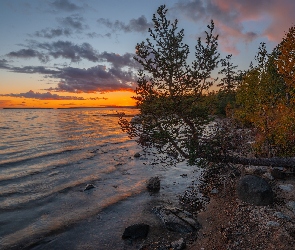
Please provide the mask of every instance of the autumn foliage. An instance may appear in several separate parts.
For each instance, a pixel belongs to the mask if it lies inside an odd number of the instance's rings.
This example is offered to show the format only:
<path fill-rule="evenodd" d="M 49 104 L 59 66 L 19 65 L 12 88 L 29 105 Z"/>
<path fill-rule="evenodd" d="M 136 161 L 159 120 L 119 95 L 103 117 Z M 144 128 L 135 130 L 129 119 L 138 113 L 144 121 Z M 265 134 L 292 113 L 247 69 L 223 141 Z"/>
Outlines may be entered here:
<path fill-rule="evenodd" d="M 279 45 L 269 54 L 266 49 L 265 44 L 262 43 L 259 49 L 258 55 L 256 56 L 257 66 L 252 67 L 246 72 L 242 82 L 237 90 L 237 107 L 235 111 L 235 118 L 244 124 L 252 125 L 257 131 L 256 140 L 254 145 L 257 155 L 267 157 L 282 156 L 280 157 L 294 156 L 295 152 L 295 55 L 295 27 L 291 27 Z"/>

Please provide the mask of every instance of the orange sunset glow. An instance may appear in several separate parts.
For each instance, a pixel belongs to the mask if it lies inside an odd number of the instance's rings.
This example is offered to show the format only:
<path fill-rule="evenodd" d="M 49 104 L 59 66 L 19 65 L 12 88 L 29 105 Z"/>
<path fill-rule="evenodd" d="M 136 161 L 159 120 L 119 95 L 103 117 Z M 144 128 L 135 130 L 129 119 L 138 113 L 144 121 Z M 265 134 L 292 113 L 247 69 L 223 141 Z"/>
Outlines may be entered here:
<path fill-rule="evenodd" d="M 82 100 L 61 100 L 43 99 L 43 100 L 31 98 L 17 97 L 2 97 L 0 100 L 0 108 L 64 108 L 87 107 L 92 107 L 115 106 L 135 106 L 135 100 L 131 97 L 134 96 L 134 92 L 128 91 L 117 91 L 119 92 L 114 92 L 97 95 L 91 94 L 75 94 L 75 97 L 80 97 Z"/>

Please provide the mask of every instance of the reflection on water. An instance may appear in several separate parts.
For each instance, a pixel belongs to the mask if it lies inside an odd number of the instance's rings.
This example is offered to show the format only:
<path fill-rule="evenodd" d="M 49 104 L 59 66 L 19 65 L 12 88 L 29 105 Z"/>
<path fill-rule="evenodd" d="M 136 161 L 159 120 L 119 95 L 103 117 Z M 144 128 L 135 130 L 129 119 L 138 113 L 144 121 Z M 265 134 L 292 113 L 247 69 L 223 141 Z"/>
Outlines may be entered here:
<path fill-rule="evenodd" d="M 121 131 L 115 109 L 71 109 L 51 110 L 0 110 L 1 119 L 0 126 L 1 135 L 0 140 L 0 249 L 9 249 L 13 246 L 23 246 L 19 244 L 41 239 L 52 234 L 65 231 L 79 222 L 97 215 L 106 208 L 142 193 L 145 189 L 145 181 L 151 176 L 156 174 L 162 176 L 164 186 L 163 195 L 174 195 L 181 190 L 180 186 L 176 188 L 168 181 L 175 176 L 179 176 L 175 179 L 182 187 L 187 187 L 187 181 L 180 177 L 179 171 L 190 171 L 188 166 L 184 166 L 167 171 L 160 168 L 154 169 L 149 165 L 148 158 L 136 159 L 132 156 L 141 149 Z M 138 111 L 134 109 L 118 110 L 128 115 L 135 115 Z M 84 191 L 85 186 L 90 183 L 96 187 L 90 190 Z"/>

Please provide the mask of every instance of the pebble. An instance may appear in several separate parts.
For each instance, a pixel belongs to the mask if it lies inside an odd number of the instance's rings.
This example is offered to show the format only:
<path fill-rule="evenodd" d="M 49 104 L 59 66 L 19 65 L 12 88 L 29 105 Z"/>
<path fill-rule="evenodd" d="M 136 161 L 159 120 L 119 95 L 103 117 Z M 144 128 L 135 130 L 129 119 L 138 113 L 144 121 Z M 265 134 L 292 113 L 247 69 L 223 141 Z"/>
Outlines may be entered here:
<path fill-rule="evenodd" d="M 273 180 L 275 178 L 270 174 L 272 173 L 266 172 L 267 173 L 263 174 L 263 178 L 264 177 L 270 180 Z"/>
<path fill-rule="evenodd" d="M 293 190 L 294 188 L 295 187 L 291 184 L 283 184 L 279 185 L 280 186 L 278 187 L 284 191 L 289 192 Z"/>
<path fill-rule="evenodd" d="M 280 219 L 285 219 L 290 220 L 290 217 L 286 215 L 281 212 L 276 212 L 275 211 L 274 216 Z"/>
<path fill-rule="evenodd" d="M 277 222 L 273 221 L 269 221 L 265 224 L 268 226 L 273 227 L 278 227 L 281 225 Z"/>
<path fill-rule="evenodd" d="M 177 241 L 175 241 L 171 243 L 171 246 L 173 250 L 180 250 L 185 249 L 186 245 L 185 240 L 182 238 L 181 238 Z"/>
<path fill-rule="evenodd" d="M 218 194 L 219 193 L 218 189 L 214 188 L 211 190 L 211 194 Z"/>
<path fill-rule="evenodd" d="M 291 210 L 291 212 L 292 210 L 295 215 L 295 201 L 289 201 L 287 204 L 287 208 Z"/>
<path fill-rule="evenodd" d="M 87 184 L 84 190 L 85 191 L 95 188 L 96 187 L 92 184 Z"/>

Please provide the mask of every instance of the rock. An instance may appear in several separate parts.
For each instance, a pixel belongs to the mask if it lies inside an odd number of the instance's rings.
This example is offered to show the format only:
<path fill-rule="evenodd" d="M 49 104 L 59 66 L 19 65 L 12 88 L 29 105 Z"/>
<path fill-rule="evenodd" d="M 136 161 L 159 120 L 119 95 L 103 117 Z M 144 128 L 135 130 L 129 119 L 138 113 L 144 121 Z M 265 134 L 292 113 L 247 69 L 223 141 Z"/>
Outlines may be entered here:
<path fill-rule="evenodd" d="M 87 184 L 84 190 L 84 191 L 89 190 L 94 188 L 96 187 L 92 184 Z"/>
<path fill-rule="evenodd" d="M 275 211 L 274 216 L 280 219 L 283 219 L 290 220 L 290 217 L 286 215 L 281 212 L 276 212 Z"/>
<path fill-rule="evenodd" d="M 267 172 L 261 176 L 264 178 L 266 178 L 270 180 L 273 180 L 274 178 L 271 174 L 270 172 Z"/>
<path fill-rule="evenodd" d="M 273 199 L 274 195 L 272 190 L 270 186 L 266 180 L 257 176 L 249 175 L 245 175 L 247 176 L 242 177 L 238 183 L 237 188 L 237 192 L 239 199 L 248 203 L 259 206 L 263 206 L 268 205 L 273 203 Z"/>
<path fill-rule="evenodd" d="M 275 178 L 273 179 L 285 179 L 286 176 L 284 172 L 281 170 L 277 168 L 273 168 L 271 171 L 271 175 Z"/>
<path fill-rule="evenodd" d="M 136 158 L 139 158 L 141 156 L 140 153 L 139 154 L 138 152 L 134 154 L 135 159 Z"/>
<path fill-rule="evenodd" d="M 126 228 L 125 228 L 124 232 L 122 236 L 122 239 L 131 239 L 146 238 L 148 234 L 149 230 L 149 225 L 142 223 L 138 224 L 135 224 L 130 226 Z"/>
<path fill-rule="evenodd" d="M 219 192 L 217 188 L 214 188 L 211 190 L 211 194 L 218 194 Z"/>
<path fill-rule="evenodd" d="M 250 175 L 263 175 L 266 171 L 267 173 L 267 168 L 266 168 L 262 166 L 249 166 L 245 168 L 245 172 Z"/>
<path fill-rule="evenodd" d="M 293 212 L 295 215 L 295 201 L 290 201 L 286 204 L 287 206 L 287 208 Z"/>
<path fill-rule="evenodd" d="M 230 175 L 231 178 L 235 178 L 241 176 L 241 171 L 237 169 L 233 169 Z"/>
<path fill-rule="evenodd" d="M 278 227 L 281 225 L 277 222 L 273 221 L 268 221 L 266 224 L 267 226 L 272 227 Z"/>
<path fill-rule="evenodd" d="M 291 184 L 282 184 L 278 186 L 280 187 L 279 188 L 283 190 L 283 191 L 290 192 L 293 190 L 294 186 Z"/>
<path fill-rule="evenodd" d="M 181 238 L 177 241 L 175 241 L 171 243 L 171 248 L 174 250 L 181 250 L 185 249 L 186 245 L 186 243 L 184 239 L 182 238 Z"/>
<path fill-rule="evenodd" d="M 149 192 L 158 192 L 160 189 L 160 181 L 159 177 L 152 177 L 148 180 L 147 184 L 147 188 Z"/>
<path fill-rule="evenodd" d="M 175 208 L 169 208 L 161 206 L 157 206 L 152 209 L 153 212 L 157 215 L 164 225 L 168 230 L 180 233 L 190 233 L 200 229 L 200 224 L 191 217 L 188 212 Z"/>

